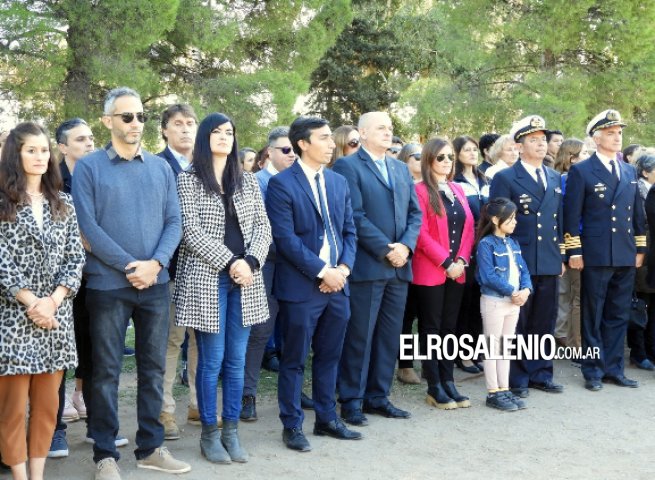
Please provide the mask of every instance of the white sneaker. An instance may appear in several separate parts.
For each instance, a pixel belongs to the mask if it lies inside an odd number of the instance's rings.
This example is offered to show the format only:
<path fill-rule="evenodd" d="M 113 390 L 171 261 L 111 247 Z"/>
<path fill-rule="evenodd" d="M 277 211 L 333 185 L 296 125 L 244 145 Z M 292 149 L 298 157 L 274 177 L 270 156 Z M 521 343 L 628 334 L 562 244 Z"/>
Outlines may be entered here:
<path fill-rule="evenodd" d="M 115 440 L 115 446 L 118 448 L 126 446 L 129 444 L 129 440 L 126 438 L 120 435 L 118 435 Z M 95 443 L 94 439 L 89 436 L 86 436 L 85 441 L 87 443 L 91 445 L 94 445 Z"/>
<path fill-rule="evenodd" d="M 83 419 L 87 418 L 87 410 L 82 393 L 83 392 L 75 390 L 71 398 L 71 402 L 73 407 L 75 408 L 78 413 L 80 418 Z"/>
<path fill-rule="evenodd" d="M 62 416 L 62 420 L 66 422 L 73 422 L 79 420 L 80 416 L 77 410 L 71 403 L 68 398 L 66 398 L 63 412 Z"/>

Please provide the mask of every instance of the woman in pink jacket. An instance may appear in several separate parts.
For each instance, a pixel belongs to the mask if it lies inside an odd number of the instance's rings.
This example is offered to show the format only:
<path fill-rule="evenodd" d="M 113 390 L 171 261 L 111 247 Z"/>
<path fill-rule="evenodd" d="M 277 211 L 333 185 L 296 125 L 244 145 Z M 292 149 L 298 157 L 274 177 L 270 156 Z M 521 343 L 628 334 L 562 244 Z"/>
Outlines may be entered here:
<path fill-rule="evenodd" d="M 420 345 L 422 355 L 427 352 L 428 336 L 438 335 L 442 341 L 450 334 L 450 347 L 455 353 L 458 347 L 454 345 L 457 318 L 465 285 L 465 275 L 474 241 L 474 220 L 464 192 L 457 183 L 452 182 L 454 159 L 453 149 L 449 142 L 440 138 L 432 138 L 423 148 L 421 156 L 421 167 L 424 180 L 415 187 L 423 215 L 423 220 L 412 262 L 413 280 L 411 286 L 417 298 Z M 458 392 L 453 381 L 453 360 L 439 359 L 435 357 L 423 361 L 423 374 L 428 383 L 427 403 L 440 409 L 466 408 L 470 406 L 470 400 Z M 444 354 L 454 353 L 442 349 Z"/>

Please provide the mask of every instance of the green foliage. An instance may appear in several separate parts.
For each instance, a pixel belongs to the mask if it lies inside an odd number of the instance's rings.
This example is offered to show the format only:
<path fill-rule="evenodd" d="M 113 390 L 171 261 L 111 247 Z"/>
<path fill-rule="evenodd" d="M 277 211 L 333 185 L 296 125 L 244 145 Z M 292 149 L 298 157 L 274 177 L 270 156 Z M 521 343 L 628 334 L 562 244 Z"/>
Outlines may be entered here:
<path fill-rule="evenodd" d="M 65 118 L 81 116 L 89 120 L 99 141 L 107 141 L 108 133 L 100 123 L 103 97 L 108 90 L 120 85 L 130 86 L 141 94 L 146 109 L 154 119 L 171 101 L 186 101 L 198 108 L 199 115 L 219 110 L 231 116 L 239 128 L 241 144 L 259 145 L 271 125 L 280 122 L 289 123 L 296 98 L 307 91 L 310 75 L 325 50 L 330 47 L 351 18 L 350 1 L 311 0 L 299 1 L 277 0 L 150 0 L 146 2 L 123 0 L 83 1 L 75 0 L 7 0 L 0 5 L 0 93 L 19 104 L 19 118 L 39 118 L 52 127 Z M 145 144 L 154 150 L 159 137 L 155 120 L 146 125 Z"/>

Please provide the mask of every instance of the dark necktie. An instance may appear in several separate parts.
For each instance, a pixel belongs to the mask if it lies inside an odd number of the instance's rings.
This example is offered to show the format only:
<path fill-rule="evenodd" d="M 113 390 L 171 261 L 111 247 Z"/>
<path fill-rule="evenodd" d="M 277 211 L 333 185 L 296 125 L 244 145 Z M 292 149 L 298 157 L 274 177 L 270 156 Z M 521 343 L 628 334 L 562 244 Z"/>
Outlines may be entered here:
<path fill-rule="evenodd" d="M 546 190 L 546 186 L 543 178 L 541 172 L 541 168 L 536 168 L 537 182 L 538 183 L 540 187 L 542 192 Z"/>
<path fill-rule="evenodd" d="M 618 181 L 619 179 L 617 173 L 615 164 L 614 160 L 610 160 L 611 172 L 613 178 Z"/>
<path fill-rule="evenodd" d="M 325 231 L 325 235 L 327 235 L 330 252 L 330 267 L 335 267 L 337 263 L 337 249 L 334 234 L 329 220 L 327 207 L 320 183 L 320 175 L 318 172 L 315 176 L 316 185 L 318 192 L 321 214 Z"/>

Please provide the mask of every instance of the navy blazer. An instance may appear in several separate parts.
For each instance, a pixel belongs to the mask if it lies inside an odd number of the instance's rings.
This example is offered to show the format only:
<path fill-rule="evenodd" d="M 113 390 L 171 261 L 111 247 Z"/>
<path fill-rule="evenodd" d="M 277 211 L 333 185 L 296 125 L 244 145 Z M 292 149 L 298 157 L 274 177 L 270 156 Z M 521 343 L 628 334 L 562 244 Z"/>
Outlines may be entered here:
<path fill-rule="evenodd" d="M 314 295 L 324 295 L 319 289 L 320 280 L 316 277 L 326 264 L 319 257 L 325 232 L 322 218 L 309 182 L 297 160 L 292 166 L 269 179 L 266 197 L 266 206 L 271 224 L 273 237 L 276 247 L 276 266 L 273 293 L 278 300 L 296 302 L 307 301 Z M 339 254 L 338 264 L 345 264 L 353 272 L 357 240 L 349 189 L 345 178 L 328 169 L 324 169 L 326 200 Z M 348 282 L 343 293 L 349 295 Z"/>
<path fill-rule="evenodd" d="M 158 153 L 157 155 L 165 159 L 167 163 L 171 166 L 176 178 L 182 169 L 173 153 L 172 153 L 167 145 L 164 150 Z"/>
<path fill-rule="evenodd" d="M 387 280 L 396 277 L 404 281 L 412 281 L 411 262 L 396 270 L 385 257 L 390 251 L 388 243 L 401 243 L 409 248 L 410 252 L 414 250 L 422 221 L 422 214 L 416 194 L 414 183 L 405 163 L 387 156 L 385 159 L 391 185 L 387 185 L 381 173 L 366 151 L 360 148 L 357 152 L 337 160 L 332 169 L 346 178 L 350 188 L 355 223 L 357 227 L 358 246 L 355 267 L 352 273 L 351 281 L 364 281 Z"/>
<path fill-rule="evenodd" d="M 561 177 L 559 173 L 547 167 L 543 166 L 546 182 L 546 191 L 540 192 L 540 187 L 524 167 L 521 161 L 517 161 L 512 167 L 501 170 L 492 179 L 489 198 L 506 197 L 517 205 L 518 209 L 516 216 L 517 226 L 512 236 L 521 246 L 523 256 L 531 275 L 561 275 L 564 256 L 563 231 L 563 213 L 561 183 Z"/>
<path fill-rule="evenodd" d="M 568 256 L 583 255 L 585 266 L 603 266 L 610 267 L 635 266 L 636 253 L 646 253 L 646 238 L 645 215 L 642 198 L 639 193 L 637 176 L 634 167 L 621 161 L 615 161 L 620 171 L 620 180 L 616 180 L 595 153 L 588 159 L 573 165 L 568 173 L 564 206 L 564 226 L 566 249 Z"/>

